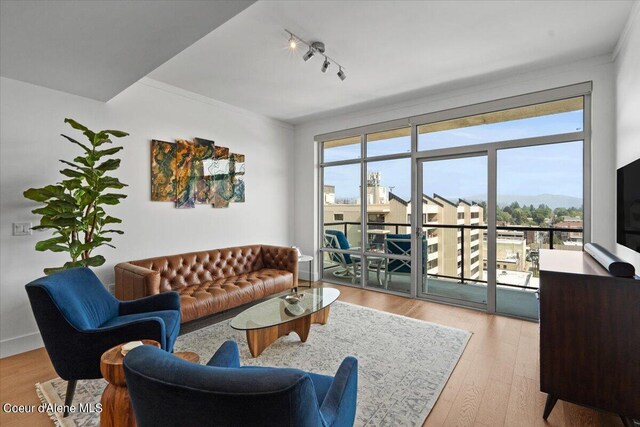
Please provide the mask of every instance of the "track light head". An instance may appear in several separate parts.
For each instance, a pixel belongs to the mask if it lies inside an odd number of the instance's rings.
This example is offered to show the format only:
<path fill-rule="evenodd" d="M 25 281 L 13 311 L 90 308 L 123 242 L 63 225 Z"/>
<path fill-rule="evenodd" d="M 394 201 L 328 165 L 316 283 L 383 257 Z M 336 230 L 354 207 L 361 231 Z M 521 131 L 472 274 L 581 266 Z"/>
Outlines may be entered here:
<path fill-rule="evenodd" d="M 308 51 L 303 55 L 303 59 L 305 62 L 309 60 L 310 58 L 314 56 L 315 53 L 313 48 L 311 46 Z"/>
<path fill-rule="evenodd" d="M 338 72 L 337 75 L 343 82 L 346 79 L 346 75 L 342 68 L 340 67 Z"/>
<path fill-rule="evenodd" d="M 321 70 L 323 73 L 326 72 L 330 64 L 329 60 L 325 57 L 325 59 L 322 65 Z"/>

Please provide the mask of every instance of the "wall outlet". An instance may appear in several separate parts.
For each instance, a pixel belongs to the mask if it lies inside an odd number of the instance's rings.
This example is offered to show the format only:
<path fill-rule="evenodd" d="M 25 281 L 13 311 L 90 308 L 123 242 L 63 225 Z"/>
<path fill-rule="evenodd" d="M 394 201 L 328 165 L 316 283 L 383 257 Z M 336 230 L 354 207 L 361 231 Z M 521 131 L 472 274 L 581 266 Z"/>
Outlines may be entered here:
<path fill-rule="evenodd" d="M 22 222 L 20 223 L 13 223 L 13 234 L 14 236 L 18 236 L 31 235 L 32 233 L 32 223 L 30 222 Z"/>

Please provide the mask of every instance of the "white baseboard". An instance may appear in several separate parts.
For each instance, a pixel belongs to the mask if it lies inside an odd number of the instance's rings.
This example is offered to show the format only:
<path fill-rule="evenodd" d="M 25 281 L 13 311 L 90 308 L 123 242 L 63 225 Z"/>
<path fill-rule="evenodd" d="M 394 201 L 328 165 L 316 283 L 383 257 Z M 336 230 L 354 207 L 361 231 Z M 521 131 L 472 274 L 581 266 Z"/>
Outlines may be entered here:
<path fill-rule="evenodd" d="M 34 332 L 32 333 L 23 335 L 7 339 L 0 341 L 0 358 L 4 358 L 13 355 L 36 349 L 45 346 L 39 332 Z"/>

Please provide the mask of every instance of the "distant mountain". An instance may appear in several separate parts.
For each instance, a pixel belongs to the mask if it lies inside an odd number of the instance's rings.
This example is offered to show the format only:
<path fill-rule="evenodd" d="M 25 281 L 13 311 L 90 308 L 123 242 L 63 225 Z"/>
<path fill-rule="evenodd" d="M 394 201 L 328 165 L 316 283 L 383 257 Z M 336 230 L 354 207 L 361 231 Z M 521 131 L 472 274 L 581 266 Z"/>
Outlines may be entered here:
<path fill-rule="evenodd" d="M 553 209 L 560 207 L 568 208 L 573 207 L 580 207 L 583 203 L 582 198 L 561 195 L 547 194 L 542 194 L 538 195 L 498 195 L 499 203 L 498 202 L 499 207 L 503 207 L 517 201 L 521 206 L 524 205 L 528 206 L 532 204 L 537 207 L 541 204 L 545 204 Z M 465 200 L 478 202 L 482 201 L 486 201 L 486 195 L 465 197 Z"/>

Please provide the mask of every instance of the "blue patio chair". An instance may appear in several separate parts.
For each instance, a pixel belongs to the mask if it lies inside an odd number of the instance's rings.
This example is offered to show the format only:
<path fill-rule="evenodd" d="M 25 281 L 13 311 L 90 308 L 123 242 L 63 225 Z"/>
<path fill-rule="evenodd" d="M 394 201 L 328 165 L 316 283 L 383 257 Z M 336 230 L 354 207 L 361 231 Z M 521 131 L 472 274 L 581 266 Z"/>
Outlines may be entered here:
<path fill-rule="evenodd" d="M 171 352 L 180 328 L 180 298 L 176 292 L 167 292 L 133 301 L 121 302 L 111 295 L 95 274 L 89 268 L 76 268 L 49 275 L 35 280 L 25 286 L 35 318 L 47 351 L 57 374 L 68 382 L 65 403 L 66 408 L 71 406 L 77 380 L 101 378 L 100 358 L 105 351 L 119 344 L 144 339 L 151 339 L 159 342 L 163 350 Z M 69 414 L 65 409 L 64 416 Z"/>
<path fill-rule="evenodd" d="M 161 426 L 165 427 L 216 426 L 221 427 L 242 426 L 349 427 L 353 425 L 356 411 L 358 366 L 355 357 L 345 357 L 334 377 L 286 368 L 240 366 L 238 347 L 234 341 L 225 341 L 206 366 L 188 362 L 151 346 L 141 346 L 130 351 L 123 360 L 125 375 L 137 425 L 141 427 Z"/>
<path fill-rule="evenodd" d="M 411 234 L 387 234 L 385 241 L 385 251 L 389 254 L 411 256 Z M 385 277 L 385 288 L 388 288 L 388 283 L 394 274 L 409 275 L 411 274 L 411 260 L 395 259 L 389 259 L 386 266 Z M 426 238 L 422 237 L 422 268 L 424 274 L 425 268 L 425 262 L 427 258 L 427 247 Z"/>
<path fill-rule="evenodd" d="M 349 254 L 333 252 L 328 252 L 329 259 L 339 265 L 341 268 L 333 272 L 334 275 L 338 277 L 346 277 L 350 278 L 354 284 L 357 277 L 358 278 L 360 273 L 359 270 L 360 259 Z M 359 250 L 359 247 L 351 247 L 344 233 L 338 230 L 325 230 L 324 235 L 325 247 L 329 248 L 347 250 Z"/>

